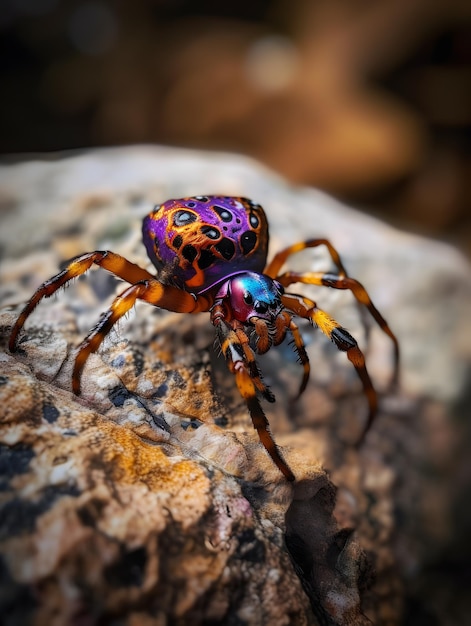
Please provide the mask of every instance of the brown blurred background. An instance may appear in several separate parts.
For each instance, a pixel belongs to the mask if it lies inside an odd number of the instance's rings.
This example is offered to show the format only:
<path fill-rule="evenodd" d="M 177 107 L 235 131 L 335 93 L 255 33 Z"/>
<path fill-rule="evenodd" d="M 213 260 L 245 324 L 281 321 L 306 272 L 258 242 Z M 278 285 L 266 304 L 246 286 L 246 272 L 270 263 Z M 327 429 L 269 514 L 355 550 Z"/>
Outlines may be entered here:
<path fill-rule="evenodd" d="M 241 152 L 256 157 L 294 182 L 314 185 L 402 227 L 455 243 L 471 257 L 471 2 L 467 0 L 343 0 L 133 0 L 2 0 L 0 15 L 1 48 L 0 151 L 9 158 L 14 154 L 148 142 Z"/>

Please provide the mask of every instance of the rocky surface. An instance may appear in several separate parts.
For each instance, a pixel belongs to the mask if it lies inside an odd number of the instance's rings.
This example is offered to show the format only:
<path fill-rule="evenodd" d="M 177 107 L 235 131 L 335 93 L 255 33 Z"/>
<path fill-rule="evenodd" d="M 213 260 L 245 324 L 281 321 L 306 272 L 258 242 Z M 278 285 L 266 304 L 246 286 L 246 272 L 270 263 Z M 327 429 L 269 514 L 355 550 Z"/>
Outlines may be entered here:
<path fill-rule="evenodd" d="M 471 350 L 468 326 L 471 299 L 470 268 L 453 249 L 396 231 L 356 212 L 313 190 L 291 187 L 255 163 L 238 157 L 147 147 L 95 151 L 51 160 L 39 159 L 3 167 L 0 173 L 1 230 L 0 313 L 1 518 L 2 589 L 0 599 L 7 624 L 167 624 L 312 624 L 423 623 L 458 624 L 465 596 L 453 595 L 463 581 L 451 566 L 462 567 L 468 514 L 463 504 L 470 482 L 465 460 L 470 431 L 464 420 Z M 367 412 L 356 376 L 344 357 L 312 329 L 302 329 L 313 367 L 312 381 L 297 405 L 290 399 L 301 374 L 289 344 L 273 350 L 259 361 L 278 402 L 266 408 L 274 434 L 298 480 L 288 486 L 258 443 L 243 402 L 213 345 L 214 335 L 207 314 L 183 316 L 139 305 L 86 363 L 81 397 L 72 395 L 70 380 L 75 347 L 122 286 L 103 270 L 94 271 L 39 307 L 29 319 L 17 354 L 9 355 L 5 341 L 22 302 L 69 257 L 94 249 L 111 249 L 144 266 L 149 266 L 140 239 L 140 220 L 155 204 L 171 197 L 217 192 L 251 197 L 264 205 L 270 221 L 272 254 L 282 246 L 311 236 L 326 236 L 337 246 L 351 274 L 362 281 L 399 337 L 403 353 L 400 392 L 388 393 L 392 351 L 388 339 L 372 324 L 367 354 L 371 374 L 382 395 L 380 413 L 361 450 L 352 448 Z M 350 294 L 312 288 L 309 293 L 367 346 L 362 323 Z M 289 266 L 297 270 L 329 268 L 329 260 L 320 249 L 293 256 Z"/>

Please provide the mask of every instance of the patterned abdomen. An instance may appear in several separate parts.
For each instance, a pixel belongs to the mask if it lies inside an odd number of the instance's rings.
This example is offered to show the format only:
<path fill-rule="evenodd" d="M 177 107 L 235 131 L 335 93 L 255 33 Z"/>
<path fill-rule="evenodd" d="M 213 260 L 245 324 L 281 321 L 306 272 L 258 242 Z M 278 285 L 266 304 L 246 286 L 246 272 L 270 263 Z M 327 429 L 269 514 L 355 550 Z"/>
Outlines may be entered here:
<path fill-rule="evenodd" d="M 245 198 L 221 196 L 198 196 L 168 201 L 157 207 L 143 220 L 143 238 L 149 257 L 159 271 L 159 278 L 164 282 L 171 282 L 196 294 L 208 289 L 222 280 L 243 271 L 264 272 L 268 246 L 268 227 L 265 214 L 261 206 Z"/>

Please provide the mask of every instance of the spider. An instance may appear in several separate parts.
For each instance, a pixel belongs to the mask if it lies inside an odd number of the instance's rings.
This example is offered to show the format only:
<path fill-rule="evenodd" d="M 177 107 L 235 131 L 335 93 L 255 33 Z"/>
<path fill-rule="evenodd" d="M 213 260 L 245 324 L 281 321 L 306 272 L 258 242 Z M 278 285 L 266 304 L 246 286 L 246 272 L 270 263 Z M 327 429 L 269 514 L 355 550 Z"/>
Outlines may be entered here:
<path fill-rule="evenodd" d="M 397 339 L 361 284 L 348 276 L 337 250 L 325 239 L 313 239 L 292 245 L 279 252 L 266 264 L 269 237 L 267 220 L 262 206 L 246 198 L 222 196 L 197 196 L 169 200 L 154 208 L 143 220 L 143 240 L 150 258 L 157 269 L 156 276 L 112 251 L 95 251 L 83 254 L 71 260 L 63 270 L 40 286 L 23 309 L 12 329 L 9 344 L 10 351 L 16 351 L 19 334 L 30 314 L 44 297 L 49 297 L 71 280 L 83 274 L 95 263 L 131 285 L 116 297 L 109 308 L 79 346 L 73 367 L 72 390 L 79 395 L 81 373 L 90 354 L 96 351 L 113 326 L 140 300 L 161 308 L 180 313 L 209 312 L 225 359 L 247 408 L 260 440 L 273 461 L 288 481 L 294 481 L 295 477 L 271 435 L 268 420 L 260 403 L 260 397 L 274 403 L 274 395 L 263 381 L 255 354 L 264 354 L 273 346 L 281 344 L 289 332 L 304 371 L 298 394 L 305 390 L 310 374 L 309 360 L 299 330 L 292 317 L 303 318 L 316 325 L 347 357 L 356 369 L 369 405 L 369 413 L 362 434 L 361 440 L 370 427 L 377 409 L 377 396 L 366 368 L 364 355 L 349 332 L 307 297 L 284 291 L 295 282 L 351 291 L 358 302 L 365 306 L 379 326 L 392 340 L 394 347 L 394 382 L 398 376 L 399 347 Z M 307 272 L 279 272 L 289 256 L 304 249 L 326 246 L 337 273 Z"/>

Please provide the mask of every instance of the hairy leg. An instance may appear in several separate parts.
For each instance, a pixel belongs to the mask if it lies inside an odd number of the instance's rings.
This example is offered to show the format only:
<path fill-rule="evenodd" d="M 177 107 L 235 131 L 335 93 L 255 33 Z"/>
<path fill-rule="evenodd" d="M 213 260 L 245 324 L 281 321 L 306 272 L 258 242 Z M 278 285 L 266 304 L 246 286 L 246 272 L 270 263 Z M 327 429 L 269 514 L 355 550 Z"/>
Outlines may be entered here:
<path fill-rule="evenodd" d="M 372 383 L 366 367 L 364 356 L 355 339 L 337 322 L 324 311 L 318 308 L 314 302 L 304 297 L 290 294 L 286 294 L 282 296 L 283 304 L 290 310 L 301 317 L 312 321 L 336 346 L 341 351 L 345 352 L 349 360 L 353 365 L 362 383 L 364 392 L 367 398 L 369 406 L 369 412 L 367 421 L 358 444 L 362 441 L 372 424 L 376 413 L 378 404 L 377 395 Z"/>
<path fill-rule="evenodd" d="M 319 238 L 297 243 L 290 246 L 278 252 L 263 272 L 274 279 L 276 278 L 288 257 L 305 249 L 317 247 L 322 245 L 326 246 L 332 259 L 338 270 L 339 276 L 347 276 L 347 273 L 344 267 L 339 254 L 332 244 L 327 239 Z"/>
<path fill-rule="evenodd" d="M 94 264 L 107 270 L 116 276 L 132 284 L 145 280 L 153 280 L 154 278 L 149 272 L 119 255 L 109 251 L 95 251 L 78 256 L 70 261 L 66 267 L 56 275 L 43 283 L 37 290 L 21 312 L 12 329 L 9 341 L 9 348 L 12 353 L 16 350 L 18 336 L 27 319 L 42 299 L 50 297 L 58 290 L 72 280 L 83 274 Z"/>
<path fill-rule="evenodd" d="M 189 293 L 172 286 L 163 285 L 154 278 L 130 286 L 123 292 L 115 298 L 108 310 L 104 313 L 99 321 L 79 346 L 74 366 L 72 384 L 74 393 L 80 393 L 80 376 L 86 361 L 91 353 L 95 352 L 112 328 L 135 304 L 138 299 L 159 307 L 176 312 L 191 313 L 207 311 L 210 305 L 210 300 L 203 296 L 196 297 Z"/>
<path fill-rule="evenodd" d="M 359 303 L 365 306 L 384 333 L 389 336 L 393 343 L 394 355 L 394 370 L 392 384 L 397 384 L 399 376 L 399 342 L 386 321 L 373 303 L 368 293 L 362 284 L 353 278 L 318 272 L 296 273 L 298 272 L 287 272 L 276 278 L 285 287 L 297 282 L 307 284 L 330 287 L 335 289 L 351 291 L 354 296 Z"/>
<path fill-rule="evenodd" d="M 304 372 L 302 381 L 298 391 L 297 398 L 305 391 L 309 379 L 310 373 L 310 364 L 308 356 L 300 333 L 298 328 L 296 324 L 291 320 L 289 327 L 289 329 L 292 335 L 295 348 L 300 362 L 303 367 Z"/>
<path fill-rule="evenodd" d="M 256 372 L 247 357 L 247 351 L 240 342 L 240 332 L 236 333 L 230 324 L 223 319 L 221 315 L 215 314 L 213 308 L 212 321 L 215 327 L 218 338 L 229 369 L 234 375 L 239 392 L 246 402 L 253 425 L 257 432 L 260 440 L 275 464 L 289 481 L 296 480 L 293 473 L 281 454 L 269 430 L 269 423 L 257 397 L 257 391 L 261 390 L 259 380 L 266 392 L 267 390 L 260 379 L 257 367 L 257 375 L 252 375 Z M 247 338 L 246 348 L 251 351 Z M 256 359 L 252 353 L 253 362 Z"/>

